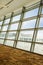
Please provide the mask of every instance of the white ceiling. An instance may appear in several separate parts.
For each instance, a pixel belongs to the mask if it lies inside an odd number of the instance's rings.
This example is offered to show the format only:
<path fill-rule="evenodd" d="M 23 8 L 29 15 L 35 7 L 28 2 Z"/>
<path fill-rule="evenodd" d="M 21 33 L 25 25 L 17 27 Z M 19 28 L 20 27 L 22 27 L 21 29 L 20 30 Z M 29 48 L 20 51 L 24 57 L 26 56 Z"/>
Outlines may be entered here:
<path fill-rule="evenodd" d="M 0 17 L 5 15 L 14 11 L 16 11 L 22 7 L 24 6 L 33 4 L 41 0 L 0 0 Z"/>

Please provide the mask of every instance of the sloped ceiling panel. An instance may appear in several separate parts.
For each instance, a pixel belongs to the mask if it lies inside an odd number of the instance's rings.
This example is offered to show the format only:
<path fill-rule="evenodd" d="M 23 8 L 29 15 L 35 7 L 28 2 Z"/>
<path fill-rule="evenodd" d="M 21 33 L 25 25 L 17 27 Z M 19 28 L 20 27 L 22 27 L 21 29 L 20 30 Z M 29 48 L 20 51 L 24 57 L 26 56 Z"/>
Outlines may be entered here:
<path fill-rule="evenodd" d="M 17 10 L 24 6 L 33 4 L 41 0 L 0 0 L 0 17 L 12 12 Z"/>

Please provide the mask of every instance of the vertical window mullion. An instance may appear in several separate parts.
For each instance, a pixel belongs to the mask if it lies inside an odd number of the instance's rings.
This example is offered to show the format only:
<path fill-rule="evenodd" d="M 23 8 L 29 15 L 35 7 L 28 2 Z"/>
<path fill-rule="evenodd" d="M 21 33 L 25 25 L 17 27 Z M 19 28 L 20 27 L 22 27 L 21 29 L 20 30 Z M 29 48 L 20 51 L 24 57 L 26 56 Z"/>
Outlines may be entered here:
<path fill-rule="evenodd" d="M 5 21 L 6 16 L 4 16 L 3 23 L 2 23 L 0 32 L 0 34 L 3 28 L 3 25 Z"/>
<path fill-rule="evenodd" d="M 41 0 L 38 12 L 38 15 L 36 21 L 35 28 L 36 28 L 38 29 L 34 29 L 33 38 L 32 37 L 32 42 L 30 50 L 32 53 L 34 51 L 35 43 L 32 43 L 36 41 L 37 34 L 40 21 L 40 17 L 42 10 L 42 0 Z"/>
<path fill-rule="evenodd" d="M 3 44 L 5 44 L 5 39 L 6 39 L 8 34 L 8 30 L 9 30 L 12 19 L 13 15 L 13 12 L 12 12 L 9 24 L 8 25 L 7 31 L 5 37 Z"/>
<path fill-rule="evenodd" d="M 19 31 L 16 32 L 15 39 L 13 47 L 16 47 L 17 46 L 17 42 L 19 37 L 20 31 L 22 24 L 23 19 L 25 11 L 25 7 L 23 7 L 20 20 L 18 26 L 17 30 Z"/>
<path fill-rule="evenodd" d="M 3 25 L 5 21 L 6 16 L 5 15 L 1 26 L 0 35 L 1 35 L 3 27 Z M 3 41 L 4 41 L 2 38 L 1 44 L 3 44 L 2 40 Z"/>

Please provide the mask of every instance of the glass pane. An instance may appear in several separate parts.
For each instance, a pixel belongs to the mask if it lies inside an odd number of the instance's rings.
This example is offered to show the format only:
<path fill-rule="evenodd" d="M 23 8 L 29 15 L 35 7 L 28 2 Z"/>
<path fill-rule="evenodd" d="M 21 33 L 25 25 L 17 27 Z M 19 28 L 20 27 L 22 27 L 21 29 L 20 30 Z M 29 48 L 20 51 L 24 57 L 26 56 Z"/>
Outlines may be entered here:
<path fill-rule="evenodd" d="M 43 7 L 42 9 L 42 15 L 43 13 Z"/>
<path fill-rule="evenodd" d="M 36 41 L 39 42 L 43 42 L 43 30 L 39 30 L 38 32 Z"/>
<path fill-rule="evenodd" d="M 25 50 L 30 51 L 30 49 L 31 43 L 23 42 L 18 42 L 17 44 L 17 48 L 19 48 Z"/>
<path fill-rule="evenodd" d="M 9 32 L 7 36 L 7 39 L 15 39 L 16 32 Z"/>
<path fill-rule="evenodd" d="M 34 52 L 37 53 L 42 54 L 43 56 L 43 45 L 39 44 L 35 44 L 35 47 Z"/>
<path fill-rule="evenodd" d="M 2 22 L 1 20 L 0 25 L 2 25 L 3 20 Z"/>
<path fill-rule="evenodd" d="M 24 18 L 32 17 L 33 16 L 37 16 L 38 10 L 38 8 L 34 9 L 30 11 L 26 12 Z"/>
<path fill-rule="evenodd" d="M 17 24 L 13 24 L 10 26 L 10 30 L 17 30 L 18 24 L 17 22 Z"/>
<path fill-rule="evenodd" d="M 0 25 L 0 29 L 1 31 L 1 27 Z"/>
<path fill-rule="evenodd" d="M 14 41 L 6 40 L 5 45 L 12 46 L 13 48 L 13 45 Z"/>
<path fill-rule="evenodd" d="M 22 31 L 21 33 L 20 31 L 19 40 L 28 41 L 32 41 L 33 33 L 33 31 Z"/>
<path fill-rule="evenodd" d="M 0 32 L 0 38 L 5 38 L 5 36 L 6 32 L 2 32 L 1 34 Z"/>
<path fill-rule="evenodd" d="M 7 31 L 8 25 L 7 26 L 3 26 L 2 32 L 3 31 Z"/>
<path fill-rule="evenodd" d="M 10 19 L 6 19 L 4 23 L 4 24 L 8 24 L 10 21 Z"/>
<path fill-rule="evenodd" d="M 3 41 L 5 40 L 0 39 L 0 44 L 3 44 Z"/>
<path fill-rule="evenodd" d="M 14 16 L 12 20 L 12 22 L 20 20 L 20 15 L 16 15 L 18 16 Z"/>
<path fill-rule="evenodd" d="M 43 18 L 40 18 L 40 22 L 39 27 L 43 27 Z"/>
<path fill-rule="evenodd" d="M 31 21 L 26 21 L 22 23 L 22 28 L 21 26 L 22 29 L 33 28 L 35 27 L 35 24 L 36 20 L 29 20 Z"/>

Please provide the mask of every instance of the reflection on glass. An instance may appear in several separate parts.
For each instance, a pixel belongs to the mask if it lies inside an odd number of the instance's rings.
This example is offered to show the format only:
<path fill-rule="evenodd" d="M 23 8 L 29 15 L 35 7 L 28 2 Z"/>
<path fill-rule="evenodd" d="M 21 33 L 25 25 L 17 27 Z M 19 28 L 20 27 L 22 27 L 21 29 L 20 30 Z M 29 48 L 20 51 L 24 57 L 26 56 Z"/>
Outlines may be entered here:
<path fill-rule="evenodd" d="M 12 46 L 13 48 L 13 45 L 14 41 L 6 40 L 5 45 Z"/>
<path fill-rule="evenodd" d="M 22 31 L 21 33 L 20 31 L 19 40 L 28 41 L 32 41 L 33 33 L 33 31 Z"/>
<path fill-rule="evenodd" d="M 31 43 L 23 42 L 18 42 L 17 44 L 17 48 L 25 50 L 30 51 L 30 49 Z"/>
<path fill-rule="evenodd" d="M 3 21 L 0 21 L 0 25 L 2 25 Z"/>
<path fill-rule="evenodd" d="M 38 32 L 36 41 L 39 42 L 43 42 L 43 30 L 39 30 Z"/>
<path fill-rule="evenodd" d="M 11 24 L 10 29 L 11 30 L 17 30 L 18 24 L 18 23 L 14 24 Z"/>
<path fill-rule="evenodd" d="M 33 28 L 35 27 L 35 24 L 36 20 L 29 20 L 31 21 L 26 21 L 22 23 L 22 28 L 21 26 L 22 29 Z"/>
<path fill-rule="evenodd" d="M 35 47 L 34 52 L 37 53 L 42 54 L 43 56 L 43 45 L 39 44 L 35 44 Z"/>
<path fill-rule="evenodd" d="M 40 18 L 40 22 L 39 27 L 43 27 L 43 18 Z"/>
<path fill-rule="evenodd" d="M 8 24 L 10 21 L 10 19 L 6 19 L 4 22 L 4 24 Z"/>
<path fill-rule="evenodd" d="M 9 32 L 7 36 L 7 39 L 15 39 L 16 32 Z"/>
<path fill-rule="evenodd" d="M 3 31 L 7 31 L 8 25 L 7 26 L 3 26 L 2 32 Z"/>
<path fill-rule="evenodd" d="M 1 27 L 0 25 L 0 29 L 1 31 Z"/>
<path fill-rule="evenodd" d="M 20 20 L 20 15 L 16 15 L 18 16 L 14 16 L 12 20 L 12 22 Z"/>
<path fill-rule="evenodd" d="M 5 40 L 0 39 L 0 44 L 3 44 L 3 41 Z"/>
<path fill-rule="evenodd" d="M 6 32 L 2 32 L 1 34 L 0 32 L 0 38 L 5 38 L 5 36 Z"/>
<path fill-rule="evenodd" d="M 34 9 L 30 11 L 26 12 L 24 18 L 32 17 L 33 16 L 37 16 L 38 10 L 38 8 Z"/>
<path fill-rule="evenodd" d="M 43 13 L 43 7 L 42 9 L 42 15 Z"/>

